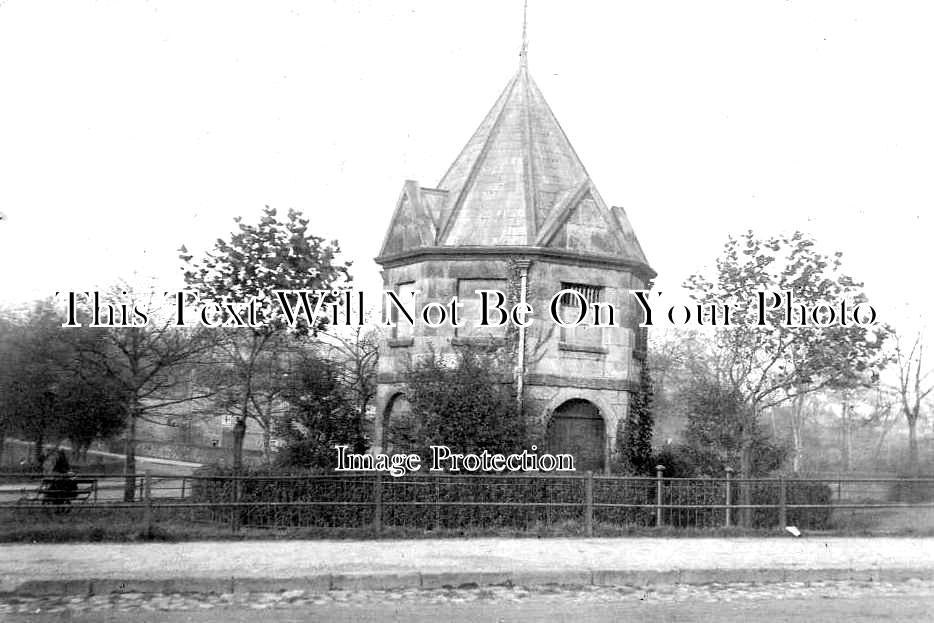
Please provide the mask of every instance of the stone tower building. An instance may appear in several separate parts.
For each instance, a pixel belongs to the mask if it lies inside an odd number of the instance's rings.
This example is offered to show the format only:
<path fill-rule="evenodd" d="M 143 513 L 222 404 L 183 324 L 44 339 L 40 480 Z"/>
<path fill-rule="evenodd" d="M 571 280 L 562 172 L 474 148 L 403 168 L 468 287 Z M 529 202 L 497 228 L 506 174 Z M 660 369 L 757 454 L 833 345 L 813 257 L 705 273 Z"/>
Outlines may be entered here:
<path fill-rule="evenodd" d="M 624 210 L 606 205 L 528 71 L 524 44 L 519 69 L 436 187 L 424 187 L 414 180 L 405 182 L 376 263 L 381 265 L 384 288 L 403 294 L 417 289 L 419 304 L 431 301 L 446 303 L 456 294 L 462 304 L 462 328 L 397 325 L 380 346 L 374 446 L 383 451 L 389 423 L 407 409 L 402 376 L 415 357 L 428 352 L 449 353 L 461 346 L 477 344 L 503 348 L 516 369 L 512 381 L 527 406 L 528 428 L 543 450 L 573 453 L 577 470 L 606 470 L 615 448 L 617 427 L 626 419 L 630 393 L 637 386 L 640 358 L 645 356 L 645 338 L 630 290 L 647 289 L 654 277 Z M 551 299 L 562 289 L 575 290 L 588 301 L 614 304 L 621 312 L 614 327 L 559 327 L 546 316 Z M 530 328 L 474 326 L 479 314 L 478 288 L 508 292 L 509 304 L 526 300 L 536 311 L 536 321 Z M 560 300 L 565 317 L 576 317 L 580 299 L 568 295 Z"/>

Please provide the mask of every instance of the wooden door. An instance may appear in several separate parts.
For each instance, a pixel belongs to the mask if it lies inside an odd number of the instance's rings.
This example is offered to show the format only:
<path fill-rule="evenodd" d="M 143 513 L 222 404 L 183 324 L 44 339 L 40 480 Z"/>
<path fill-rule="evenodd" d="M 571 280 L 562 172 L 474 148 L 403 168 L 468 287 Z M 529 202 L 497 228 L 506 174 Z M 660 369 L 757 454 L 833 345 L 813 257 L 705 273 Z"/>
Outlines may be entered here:
<path fill-rule="evenodd" d="M 586 471 L 602 472 L 604 468 L 605 452 L 605 429 L 604 422 L 597 409 L 593 404 L 583 400 L 574 400 L 563 404 L 554 414 L 549 425 L 547 440 L 547 451 L 552 454 L 565 453 L 573 455 L 575 459 L 575 470 Z"/>

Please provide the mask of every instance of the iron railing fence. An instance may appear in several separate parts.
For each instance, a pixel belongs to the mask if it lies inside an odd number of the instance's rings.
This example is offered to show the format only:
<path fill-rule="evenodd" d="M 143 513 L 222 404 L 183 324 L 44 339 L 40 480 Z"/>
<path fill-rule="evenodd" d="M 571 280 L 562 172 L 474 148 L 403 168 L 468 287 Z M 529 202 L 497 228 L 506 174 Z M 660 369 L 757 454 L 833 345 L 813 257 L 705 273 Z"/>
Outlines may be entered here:
<path fill-rule="evenodd" d="M 35 513 L 65 517 L 80 515 L 88 519 L 113 517 L 136 518 L 143 522 L 170 521 L 229 525 L 234 530 L 244 527 L 269 528 L 317 527 L 378 530 L 390 527 L 426 530 L 504 529 L 526 531 L 571 526 L 585 534 L 593 534 L 594 525 L 691 528 L 731 527 L 773 528 L 793 525 L 802 529 L 825 530 L 844 525 L 873 529 L 867 517 L 879 519 L 879 530 L 886 531 L 886 520 L 900 528 L 913 525 L 934 529 L 934 478 L 732 478 L 665 478 L 660 470 L 655 477 L 629 477 L 586 474 L 560 475 L 527 473 L 503 475 L 413 474 L 398 478 L 372 473 L 350 473 L 285 476 L 191 476 L 139 474 L 129 478 L 107 474 L 82 474 L 79 478 L 86 493 L 69 500 L 60 493 L 45 495 L 43 489 L 59 491 L 55 476 L 0 473 L 0 519 L 22 520 Z"/>

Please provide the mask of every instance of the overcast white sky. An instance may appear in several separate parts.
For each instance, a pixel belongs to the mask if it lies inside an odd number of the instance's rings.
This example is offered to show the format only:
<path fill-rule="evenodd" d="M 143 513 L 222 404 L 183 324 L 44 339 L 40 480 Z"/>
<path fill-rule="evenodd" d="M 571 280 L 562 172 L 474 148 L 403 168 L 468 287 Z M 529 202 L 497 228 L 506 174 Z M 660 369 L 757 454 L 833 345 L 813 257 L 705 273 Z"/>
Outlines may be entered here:
<path fill-rule="evenodd" d="M 235 215 L 254 220 L 264 205 L 304 210 L 315 234 L 340 240 L 360 288 L 380 287 L 375 257 L 405 178 L 435 186 L 518 66 L 522 0 L 281 2 L 0 1 L 0 213 L 0 301 L 9 303 L 151 274 L 178 288 L 176 249 L 183 243 L 200 251 L 231 230 Z M 763 233 L 801 229 L 814 235 L 826 251 L 841 250 L 850 273 L 863 280 L 882 320 L 898 320 L 934 304 L 926 279 L 931 257 L 934 154 L 934 5 L 924 2 L 635 2 L 530 0 L 528 64 L 537 81 L 607 203 L 625 206 L 663 290 L 713 261 L 727 235 L 753 228 Z"/>

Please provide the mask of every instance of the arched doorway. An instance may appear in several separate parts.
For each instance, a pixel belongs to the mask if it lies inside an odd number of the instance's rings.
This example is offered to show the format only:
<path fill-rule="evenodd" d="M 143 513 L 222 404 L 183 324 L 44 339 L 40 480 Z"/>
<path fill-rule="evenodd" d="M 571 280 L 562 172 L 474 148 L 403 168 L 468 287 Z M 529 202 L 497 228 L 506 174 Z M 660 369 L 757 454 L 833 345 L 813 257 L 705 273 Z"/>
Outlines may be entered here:
<path fill-rule="evenodd" d="M 600 472 L 604 471 L 606 438 L 604 421 L 595 405 L 583 399 L 572 399 L 562 404 L 554 411 L 548 427 L 546 444 L 549 453 L 569 453 L 575 457 L 575 470 Z"/>
<path fill-rule="evenodd" d="M 411 407 L 404 393 L 396 393 L 389 401 L 383 414 L 382 447 L 383 453 L 407 452 L 411 443 L 411 436 L 415 433 L 412 429 L 414 423 L 411 413 Z"/>

